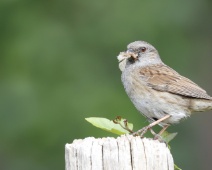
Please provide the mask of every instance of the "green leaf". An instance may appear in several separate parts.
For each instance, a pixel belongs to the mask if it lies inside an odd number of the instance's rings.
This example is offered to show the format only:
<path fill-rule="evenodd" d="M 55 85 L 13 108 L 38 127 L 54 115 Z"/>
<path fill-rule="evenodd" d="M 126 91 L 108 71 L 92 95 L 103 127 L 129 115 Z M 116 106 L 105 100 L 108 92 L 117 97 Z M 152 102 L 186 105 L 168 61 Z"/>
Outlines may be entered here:
<path fill-rule="evenodd" d="M 177 134 L 177 132 L 173 133 L 169 133 L 166 131 L 164 131 L 161 136 L 163 139 L 167 144 L 172 140 L 174 139 Z"/>
<path fill-rule="evenodd" d="M 116 124 L 112 121 L 108 119 L 104 118 L 96 117 L 91 117 L 89 118 L 85 118 L 88 122 L 97 127 L 106 131 L 116 134 L 120 135 L 124 134 L 128 134 L 130 132 L 128 131 L 123 128 L 118 124 Z M 128 127 L 130 127 L 130 129 L 134 127 L 133 126 L 131 123 L 128 123 Z"/>
<path fill-rule="evenodd" d="M 174 165 L 174 170 L 183 170 L 180 168 L 175 164 Z"/>

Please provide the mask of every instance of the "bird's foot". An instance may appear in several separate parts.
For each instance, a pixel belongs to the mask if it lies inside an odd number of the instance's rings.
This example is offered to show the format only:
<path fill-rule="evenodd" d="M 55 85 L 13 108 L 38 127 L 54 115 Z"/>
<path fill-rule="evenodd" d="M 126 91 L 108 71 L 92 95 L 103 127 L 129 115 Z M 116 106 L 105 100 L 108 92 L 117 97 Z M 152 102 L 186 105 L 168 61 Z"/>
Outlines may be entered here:
<path fill-rule="evenodd" d="M 143 137 L 146 132 L 150 129 L 151 129 L 151 126 L 146 126 L 144 127 L 136 132 L 135 132 L 131 135 L 135 136 L 138 136 Z"/>

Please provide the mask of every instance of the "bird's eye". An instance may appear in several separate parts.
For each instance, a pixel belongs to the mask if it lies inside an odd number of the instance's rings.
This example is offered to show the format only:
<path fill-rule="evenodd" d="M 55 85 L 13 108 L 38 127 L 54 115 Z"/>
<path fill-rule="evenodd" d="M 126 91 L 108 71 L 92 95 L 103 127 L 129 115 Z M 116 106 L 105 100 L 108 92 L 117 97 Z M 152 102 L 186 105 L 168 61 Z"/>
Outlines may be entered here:
<path fill-rule="evenodd" d="M 141 50 L 141 52 L 145 52 L 146 51 L 146 47 L 142 47 Z"/>

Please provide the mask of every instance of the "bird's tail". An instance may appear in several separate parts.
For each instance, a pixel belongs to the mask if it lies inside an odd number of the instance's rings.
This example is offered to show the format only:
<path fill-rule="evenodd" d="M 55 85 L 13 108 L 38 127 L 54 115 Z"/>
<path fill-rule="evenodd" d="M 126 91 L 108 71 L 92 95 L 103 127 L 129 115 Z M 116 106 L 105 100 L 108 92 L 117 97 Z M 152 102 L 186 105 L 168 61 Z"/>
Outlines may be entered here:
<path fill-rule="evenodd" d="M 191 109 L 196 112 L 200 112 L 205 111 L 212 110 L 212 100 L 199 99 L 197 100 L 193 100 L 193 103 L 191 105 Z"/>

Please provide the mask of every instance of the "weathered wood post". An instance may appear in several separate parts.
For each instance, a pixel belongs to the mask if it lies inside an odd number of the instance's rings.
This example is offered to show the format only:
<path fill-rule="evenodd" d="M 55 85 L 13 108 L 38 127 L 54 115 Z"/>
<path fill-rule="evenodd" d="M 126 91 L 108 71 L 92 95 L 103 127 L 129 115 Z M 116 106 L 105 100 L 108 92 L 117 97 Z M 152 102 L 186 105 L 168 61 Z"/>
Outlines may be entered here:
<path fill-rule="evenodd" d="M 72 144 L 66 144 L 65 149 L 65 156 L 66 170 L 174 170 L 174 164 L 172 156 L 168 148 L 165 143 L 160 143 L 159 141 L 145 138 L 141 139 L 140 137 L 134 137 L 130 135 L 125 136 L 121 136 L 116 139 L 111 137 L 97 139 L 90 137 L 84 139 L 74 140 Z"/>

